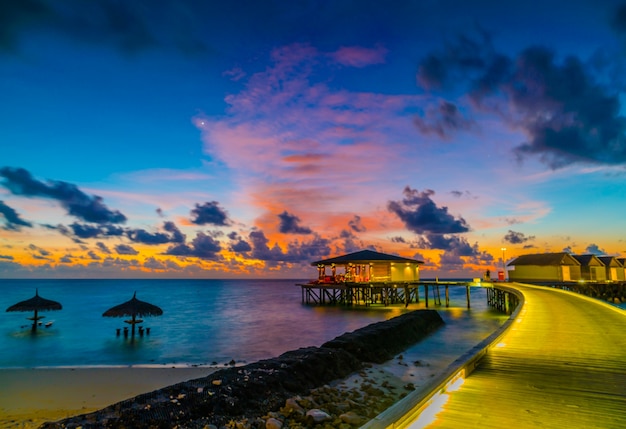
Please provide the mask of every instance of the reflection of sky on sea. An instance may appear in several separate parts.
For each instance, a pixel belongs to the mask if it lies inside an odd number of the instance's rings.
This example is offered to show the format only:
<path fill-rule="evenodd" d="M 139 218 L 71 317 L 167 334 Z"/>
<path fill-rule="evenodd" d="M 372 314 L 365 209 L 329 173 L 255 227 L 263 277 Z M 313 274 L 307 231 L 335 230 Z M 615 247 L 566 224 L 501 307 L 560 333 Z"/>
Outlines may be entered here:
<path fill-rule="evenodd" d="M 54 321 L 50 328 L 41 327 L 35 337 L 30 334 L 26 313 L 0 313 L 0 367 L 128 365 L 211 365 L 214 361 L 221 366 L 233 360 L 240 363 L 269 358 L 300 347 L 318 346 L 337 336 L 375 322 L 385 320 L 407 311 L 403 305 L 391 308 L 374 307 L 314 307 L 301 305 L 301 293 L 294 280 L 71 280 L 5 280 L 0 287 L 1 306 L 7 307 L 32 295 L 36 286 L 43 297 L 62 302 L 62 311 L 45 312 L 43 322 Z M 431 295 L 429 308 L 439 310 L 447 324 L 424 341 L 424 353 L 436 360 L 441 355 L 462 353 L 490 334 L 505 318 L 487 308 L 484 289 L 471 288 L 471 310 L 466 309 L 465 287 L 450 287 L 451 307 L 435 306 Z M 165 311 L 161 317 L 145 317 L 142 325 L 151 328 L 151 335 L 137 336 L 133 340 L 116 335 L 116 330 L 125 327 L 124 318 L 106 318 L 101 315 L 107 309 L 130 299 L 136 290 L 138 299 L 157 305 Z M 423 299 L 420 304 L 410 304 L 409 310 L 425 307 Z"/>

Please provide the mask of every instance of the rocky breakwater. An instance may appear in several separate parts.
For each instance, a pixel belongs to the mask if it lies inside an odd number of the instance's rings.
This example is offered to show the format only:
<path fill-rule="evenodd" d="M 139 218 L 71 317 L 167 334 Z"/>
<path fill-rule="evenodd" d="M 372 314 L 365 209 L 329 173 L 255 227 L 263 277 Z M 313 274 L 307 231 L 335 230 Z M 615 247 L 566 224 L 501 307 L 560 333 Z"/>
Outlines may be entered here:
<path fill-rule="evenodd" d="M 242 366 L 222 369 L 206 377 L 183 382 L 117 403 L 98 411 L 42 425 L 44 429 L 63 428 L 188 428 L 277 429 L 289 427 L 340 427 L 345 429 L 360 425 L 404 395 L 384 379 L 379 386 L 369 380 L 367 371 L 371 364 L 390 360 L 398 353 L 437 329 L 445 322 L 435 310 L 417 310 L 383 322 L 379 322 L 340 336 L 318 347 L 303 348 L 287 352 L 277 357 Z M 354 373 L 362 375 L 360 385 L 348 387 L 337 383 Z M 405 389 L 413 389 L 408 384 Z"/>

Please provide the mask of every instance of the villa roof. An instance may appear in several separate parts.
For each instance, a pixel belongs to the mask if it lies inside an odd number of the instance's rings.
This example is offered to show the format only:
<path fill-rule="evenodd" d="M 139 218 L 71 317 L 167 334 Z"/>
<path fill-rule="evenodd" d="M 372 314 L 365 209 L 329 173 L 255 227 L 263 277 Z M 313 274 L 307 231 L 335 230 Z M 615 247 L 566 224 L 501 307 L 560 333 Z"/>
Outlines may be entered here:
<path fill-rule="evenodd" d="M 571 255 L 565 252 L 560 252 L 556 253 L 530 254 L 520 256 L 507 264 L 507 266 L 535 265 L 540 266 L 563 265 L 581 265 L 580 262 Z"/>
<path fill-rule="evenodd" d="M 312 266 L 321 265 L 341 264 L 354 263 L 385 262 L 415 263 L 419 264 L 423 264 L 423 261 L 382 253 L 370 250 L 363 250 L 357 252 L 322 260 L 316 261 L 311 263 Z"/>
<path fill-rule="evenodd" d="M 595 265 L 593 266 L 604 265 L 604 263 L 596 256 L 592 254 L 586 254 L 584 255 L 572 255 L 575 259 L 579 261 L 581 265 L 586 266 Z"/>
<path fill-rule="evenodd" d="M 616 258 L 612 256 L 601 256 L 597 258 L 600 259 L 605 265 L 606 266 L 615 266 L 620 267 L 624 265 Z"/>

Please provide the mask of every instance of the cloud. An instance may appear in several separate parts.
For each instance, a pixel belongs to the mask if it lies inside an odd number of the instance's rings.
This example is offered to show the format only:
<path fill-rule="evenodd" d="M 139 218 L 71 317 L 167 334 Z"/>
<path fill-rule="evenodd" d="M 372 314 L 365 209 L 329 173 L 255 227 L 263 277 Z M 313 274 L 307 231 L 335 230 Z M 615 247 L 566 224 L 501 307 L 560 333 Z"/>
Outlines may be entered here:
<path fill-rule="evenodd" d="M 626 4 L 621 4 L 614 10 L 614 14 L 610 22 L 611 26 L 617 33 L 621 35 L 626 34 Z"/>
<path fill-rule="evenodd" d="M 471 245 L 464 237 L 452 236 L 447 236 L 439 234 L 427 234 L 426 236 L 419 239 L 419 248 L 436 249 L 445 250 L 440 259 L 440 264 L 447 269 L 460 269 L 466 264 L 486 265 L 493 263 L 493 256 L 487 252 L 480 250 L 478 243 Z"/>
<path fill-rule="evenodd" d="M 382 46 L 379 45 L 373 49 L 355 46 L 342 47 L 329 55 L 334 61 L 342 65 L 347 66 L 360 68 L 375 64 L 380 64 L 385 62 L 385 57 L 388 51 Z"/>
<path fill-rule="evenodd" d="M 102 225 L 81 224 L 76 222 L 69 225 L 69 228 L 59 224 L 56 228 L 64 235 L 77 237 L 81 239 L 115 236 L 122 236 L 124 233 L 124 229 L 115 225 L 106 224 Z"/>
<path fill-rule="evenodd" d="M 230 233 L 229 232 L 228 237 L 231 241 L 230 246 L 230 250 L 236 253 L 241 254 L 246 254 L 252 250 L 251 245 L 241 237 L 238 233 L 234 231 Z"/>
<path fill-rule="evenodd" d="M 418 116 L 414 118 L 414 123 L 420 132 L 426 135 L 431 134 L 435 134 L 444 139 L 451 137 L 451 135 L 459 131 L 472 129 L 476 123 L 471 119 L 466 119 L 455 104 L 445 101 L 440 101 L 439 105 L 435 108 L 429 107 L 423 116 Z"/>
<path fill-rule="evenodd" d="M 123 244 L 119 244 L 114 247 L 116 252 L 121 255 L 137 255 L 139 252 L 129 245 Z"/>
<path fill-rule="evenodd" d="M 172 49 L 187 54 L 206 51 L 207 46 L 199 36 L 199 22 L 197 16 L 201 10 L 206 15 L 210 10 L 195 2 L 191 4 L 183 2 L 161 4 L 157 9 L 148 1 L 121 2 L 106 0 L 95 0 L 87 2 L 73 2 L 71 8 L 52 0 L 24 0 L 17 2 L 0 2 L 0 47 L 14 52 L 19 44 L 19 39 L 36 25 L 76 41 L 108 45 L 126 54 L 132 54 L 156 48 Z M 177 25 L 164 25 L 173 22 Z"/>
<path fill-rule="evenodd" d="M 103 203 L 103 199 L 98 196 L 90 196 L 79 190 L 77 186 L 63 181 L 49 181 L 45 183 L 34 179 L 28 170 L 21 168 L 2 167 L 0 171 L 0 177 L 5 179 L 2 185 L 15 195 L 46 198 L 57 200 L 67 210 L 69 214 L 85 221 L 99 224 L 116 223 L 122 223 L 126 221 L 126 217 L 120 212 L 116 210 L 111 210 Z"/>
<path fill-rule="evenodd" d="M 250 258 L 275 263 L 306 263 L 329 254 L 330 253 L 329 240 L 315 235 L 313 239 L 307 242 L 294 241 L 287 244 L 287 251 L 283 252 L 280 246 L 276 243 L 270 247 L 268 239 L 262 231 L 256 230 L 249 233 L 249 238 L 252 248 Z"/>
<path fill-rule="evenodd" d="M 5 225 L 2 229 L 14 231 L 19 231 L 23 226 L 28 227 L 32 227 L 32 224 L 30 222 L 23 220 L 15 210 L 7 205 L 0 199 L 0 215 L 4 216 Z"/>
<path fill-rule="evenodd" d="M 97 248 L 103 253 L 107 254 L 111 254 L 111 250 L 103 243 L 101 242 L 97 242 L 96 245 Z"/>
<path fill-rule="evenodd" d="M 222 249 L 221 248 L 220 242 L 213 237 L 202 232 L 198 232 L 196 236 L 189 245 L 184 243 L 172 246 L 169 247 L 164 254 L 168 255 L 184 257 L 195 257 L 207 260 L 221 260 L 219 253 Z"/>
<path fill-rule="evenodd" d="M 514 244 L 521 244 L 531 240 L 535 240 L 535 236 L 526 236 L 522 233 L 509 230 L 507 234 L 504 236 L 504 240 L 509 243 Z"/>
<path fill-rule="evenodd" d="M 420 192 L 407 186 L 403 191 L 405 198 L 400 201 L 390 201 L 387 206 L 389 211 L 396 214 L 404 223 L 407 228 L 417 234 L 448 234 L 468 232 L 470 230 L 469 226 L 462 217 L 456 218 L 448 213 L 448 207 L 438 207 L 431 198 L 436 192 L 429 190 Z"/>
<path fill-rule="evenodd" d="M 227 214 L 223 209 L 219 207 L 219 204 L 216 200 L 202 204 L 195 204 L 195 208 L 191 210 L 191 215 L 192 217 L 191 222 L 198 225 L 207 225 L 207 224 L 219 226 L 226 226 L 231 225 Z"/>
<path fill-rule="evenodd" d="M 300 219 L 295 215 L 290 214 L 286 211 L 278 215 L 280 220 L 279 231 L 286 234 L 310 234 L 313 232 L 310 228 L 299 225 Z"/>
<path fill-rule="evenodd" d="M 364 232 L 368 229 L 362 224 L 361 217 L 357 215 L 353 215 L 355 216 L 348 222 L 349 227 L 355 232 Z"/>
<path fill-rule="evenodd" d="M 238 82 L 242 89 L 225 97 L 228 108 L 222 117 L 196 116 L 193 123 L 201 130 L 206 153 L 227 166 L 246 194 L 243 198 L 270 214 L 275 215 L 285 210 L 291 213 L 307 210 L 326 213 L 337 209 L 337 201 L 346 200 L 345 189 L 350 188 L 350 197 L 358 201 L 352 208 L 353 213 L 367 206 L 367 201 L 385 185 L 376 179 L 410 158 L 406 153 L 406 141 L 415 137 L 415 129 L 410 120 L 423 101 L 421 96 L 393 95 L 364 92 L 353 92 L 330 85 L 337 78 L 346 78 L 327 53 L 307 44 L 297 43 L 276 48 L 271 52 L 269 66 L 250 74 Z M 341 187 L 330 185 L 341 182 Z"/>
<path fill-rule="evenodd" d="M 155 245 L 169 243 L 184 243 L 186 238 L 186 237 L 172 221 L 166 221 L 163 225 L 164 230 L 170 233 L 169 234 L 158 232 L 152 233 L 142 229 L 127 229 L 126 234 L 131 241 L 151 245 Z"/>
<path fill-rule="evenodd" d="M 14 260 L 14 257 L 10 255 L 1 255 L 0 253 L 0 259 L 9 260 Z"/>
<path fill-rule="evenodd" d="M 606 254 L 605 250 L 599 248 L 599 246 L 595 244 L 589 244 L 585 250 L 585 253 L 589 254 L 600 255 L 606 255 Z"/>
<path fill-rule="evenodd" d="M 479 31 L 477 37 L 460 36 L 455 42 L 447 44 L 443 51 L 426 56 L 419 65 L 417 79 L 421 86 L 428 91 L 447 90 L 460 86 L 467 90 L 471 101 L 482 110 L 500 116 L 513 128 L 522 130 L 528 139 L 513 150 L 520 161 L 529 156 L 538 156 L 541 161 L 554 170 L 575 163 L 611 164 L 626 165 L 626 118 L 622 116 L 618 89 L 605 86 L 579 58 L 571 56 L 558 60 L 553 52 L 545 47 L 537 46 L 527 47 L 514 58 L 495 51 L 489 35 Z"/>

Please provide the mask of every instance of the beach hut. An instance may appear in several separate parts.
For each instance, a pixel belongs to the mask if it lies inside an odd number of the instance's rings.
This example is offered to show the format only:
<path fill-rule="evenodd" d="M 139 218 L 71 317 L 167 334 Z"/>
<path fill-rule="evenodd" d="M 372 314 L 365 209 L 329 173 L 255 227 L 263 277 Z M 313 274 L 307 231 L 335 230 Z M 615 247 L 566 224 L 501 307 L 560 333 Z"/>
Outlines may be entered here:
<path fill-rule="evenodd" d="M 578 281 L 581 277 L 581 263 L 571 255 L 565 252 L 559 252 L 557 253 L 529 254 L 519 256 L 506 265 L 510 268 L 508 272 L 510 281 L 525 282 L 557 282 Z"/>
<path fill-rule="evenodd" d="M 588 281 L 606 281 L 606 269 L 604 263 L 596 256 L 592 254 L 587 254 L 583 255 L 572 255 L 575 259 L 579 261 L 581 265 L 581 279 Z"/>
<path fill-rule="evenodd" d="M 618 262 L 623 268 L 623 270 L 622 275 L 623 275 L 622 279 L 626 281 L 626 258 L 616 258 L 616 259 Z M 619 269 L 618 270 L 619 272 Z M 619 277 L 619 274 L 618 275 Z"/>
<path fill-rule="evenodd" d="M 618 260 L 618 259 L 612 256 L 599 256 L 598 258 L 605 266 L 605 276 L 606 280 L 613 281 L 625 281 L 624 271 L 624 267 Z"/>
<path fill-rule="evenodd" d="M 159 316 L 163 314 L 162 309 L 157 306 L 140 300 L 136 298 L 136 292 L 135 292 L 132 299 L 119 305 L 113 307 L 103 313 L 103 317 L 130 317 L 131 319 L 125 321 L 125 323 L 131 324 L 131 336 L 135 337 L 135 325 L 143 322 L 143 320 L 136 317 L 155 316 Z"/>
<path fill-rule="evenodd" d="M 29 317 L 28 320 L 32 320 L 32 333 L 36 332 L 39 320 L 46 316 L 40 316 L 38 313 L 42 311 L 62 310 L 62 305 L 58 302 L 43 298 L 38 295 L 38 291 L 36 288 L 36 293 L 34 297 L 24 301 L 19 302 L 7 308 L 6 312 L 34 312 L 33 317 Z"/>
<path fill-rule="evenodd" d="M 419 260 L 392 255 L 369 250 L 363 250 L 356 252 L 314 262 L 310 265 L 317 267 L 319 272 L 319 281 L 326 282 L 373 282 L 396 281 L 419 281 L 419 266 L 424 263 Z M 331 267 L 331 275 L 326 275 L 326 267 Z M 337 267 L 342 268 L 341 272 L 337 273 Z"/>

